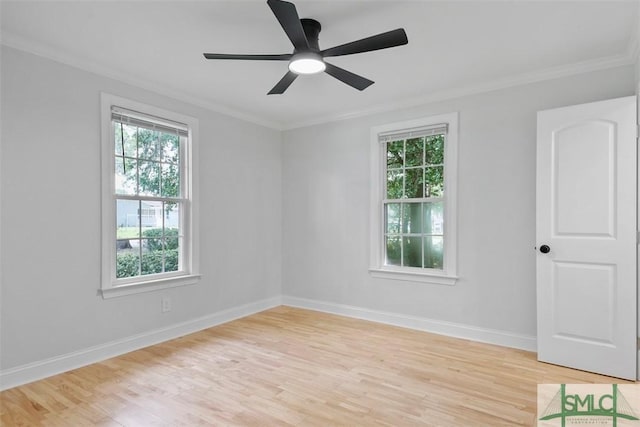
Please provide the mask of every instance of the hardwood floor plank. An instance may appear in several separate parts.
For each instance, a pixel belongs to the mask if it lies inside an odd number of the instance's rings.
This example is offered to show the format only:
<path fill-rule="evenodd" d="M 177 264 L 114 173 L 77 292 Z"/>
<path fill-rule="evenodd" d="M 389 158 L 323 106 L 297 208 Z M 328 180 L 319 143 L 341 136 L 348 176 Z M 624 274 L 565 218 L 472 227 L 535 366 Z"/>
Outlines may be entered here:
<path fill-rule="evenodd" d="M 533 425 L 536 414 L 537 383 L 601 383 L 624 382 L 612 378 L 537 362 L 534 353 L 442 336 L 349 318 L 283 306 L 196 333 L 0 393 L 0 423 L 4 426 L 193 426 L 198 425 L 251 426 L 318 426 L 341 425 L 384 426 L 498 426 Z"/>

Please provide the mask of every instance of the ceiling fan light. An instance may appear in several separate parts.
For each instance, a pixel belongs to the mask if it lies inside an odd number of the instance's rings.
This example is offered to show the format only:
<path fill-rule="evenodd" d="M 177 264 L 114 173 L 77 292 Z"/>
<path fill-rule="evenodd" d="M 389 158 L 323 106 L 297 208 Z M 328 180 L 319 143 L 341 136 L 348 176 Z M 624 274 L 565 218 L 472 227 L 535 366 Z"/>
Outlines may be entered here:
<path fill-rule="evenodd" d="M 319 55 L 297 55 L 292 58 L 289 64 L 289 70 L 297 74 L 314 74 L 322 72 L 325 70 L 326 66 L 322 59 Z"/>

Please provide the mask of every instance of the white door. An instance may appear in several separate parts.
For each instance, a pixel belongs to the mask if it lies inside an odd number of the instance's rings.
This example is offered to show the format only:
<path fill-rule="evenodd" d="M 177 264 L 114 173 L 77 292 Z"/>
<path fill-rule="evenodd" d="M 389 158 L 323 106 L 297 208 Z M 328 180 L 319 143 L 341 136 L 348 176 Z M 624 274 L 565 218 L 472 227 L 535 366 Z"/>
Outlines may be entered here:
<path fill-rule="evenodd" d="M 537 332 L 538 360 L 635 381 L 637 348 L 636 313 L 637 230 L 636 223 L 636 105 L 634 96 L 538 112 L 537 143 Z"/>

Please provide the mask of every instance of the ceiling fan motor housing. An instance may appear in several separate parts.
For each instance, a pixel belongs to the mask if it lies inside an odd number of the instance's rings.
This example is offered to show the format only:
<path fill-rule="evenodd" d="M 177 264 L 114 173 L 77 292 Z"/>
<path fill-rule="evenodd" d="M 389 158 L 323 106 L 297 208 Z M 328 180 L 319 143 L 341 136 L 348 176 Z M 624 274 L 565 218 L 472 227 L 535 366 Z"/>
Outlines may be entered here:
<path fill-rule="evenodd" d="M 300 19 L 303 29 L 309 45 L 310 49 L 314 51 L 320 51 L 318 39 L 319 39 L 319 33 L 321 30 L 321 25 L 317 20 L 306 18 L 302 18 L 304 19 Z"/>

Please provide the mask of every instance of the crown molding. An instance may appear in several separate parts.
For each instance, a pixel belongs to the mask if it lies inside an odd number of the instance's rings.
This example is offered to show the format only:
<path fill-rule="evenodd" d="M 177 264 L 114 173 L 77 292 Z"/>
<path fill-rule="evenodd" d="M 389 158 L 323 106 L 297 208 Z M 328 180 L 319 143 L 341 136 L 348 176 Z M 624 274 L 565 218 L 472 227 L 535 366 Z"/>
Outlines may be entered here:
<path fill-rule="evenodd" d="M 631 42 L 625 53 L 546 69 L 522 74 L 466 86 L 428 93 L 410 99 L 373 106 L 369 108 L 343 114 L 329 115 L 310 120 L 284 124 L 283 130 L 289 130 L 362 117 L 392 111 L 400 110 L 461 97 L 480 94 L 513 87 L 597 71 L 636 64 L 638 56 L 638 44 L 636 39 L 635 47 Z"/>
<path fill-rule="evenodd" d="M 627 56 L 636 63 L 636 66 L 639 66 L 638 62 L 640 59 L 640 2 L 638 6 L 638 11 L 636 23 L 636 29 L 632 33 L 629 39 L 627 47 Z"/>
<path fill-rule="evenodd" d="M 48 47 L 42 44 L 33 42 L 19 36 L 3 31 L 0 40 L 0 44 L 63 64 L 147 90 L 214 112 L 219 113 L 255 124 L 277 130 L 283 130 L 282 124 L 248 113 L 209 101 L 198 97 L 187 95 L 178 90 L 154 83 L 96 62 L 86 60 L 63 52 L 58 49 Z"/>
<path fill-rule="evenodd" d="M 276 130 L 283 131 L 373 115 L 396 110 L 400 110 L 461 97 L 485 93 L 508 88 L 613 68 L 632 65 L 639 66 L 640 50 L 640 25 L 639 30 L 633 34 L 628 43 L 624 53 L 545 69 L 455 88 L 432 92 L 408 99 L 374 105 L 368 108 L 340 114 L 327 115 L 308 120 L 293 122 L 278 122 L 208 101 L 199 97 L 186 95 L 178 90 L 154 83 L 94 62 L 79 58 L 6 32 L 1 35 L 0 44 L 26 52 L 144 89 L 218 113 Z"/>

